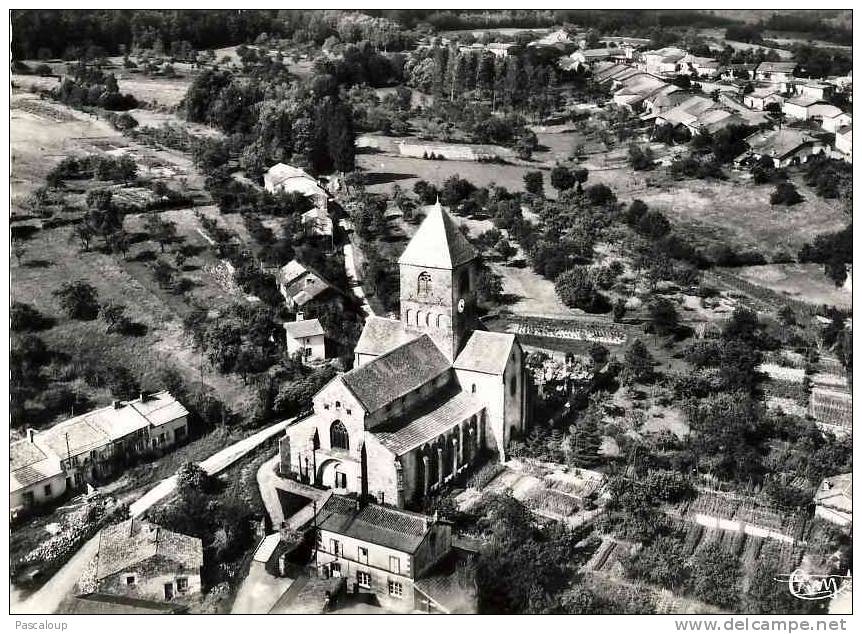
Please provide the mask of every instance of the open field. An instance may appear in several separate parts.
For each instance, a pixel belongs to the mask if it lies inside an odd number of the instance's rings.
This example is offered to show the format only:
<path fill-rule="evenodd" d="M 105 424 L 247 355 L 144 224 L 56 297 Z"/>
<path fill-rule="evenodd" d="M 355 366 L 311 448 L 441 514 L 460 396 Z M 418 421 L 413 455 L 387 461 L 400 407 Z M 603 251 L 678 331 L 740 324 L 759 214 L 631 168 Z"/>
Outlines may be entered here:
<path fill-rule="evenodd" d="M 812 303 L 833 305 L 850 308 L 852 304 L 852 292 L 844 287 L 835 287 L 831 280 L 824 275 L 822 265 L 814 264 L 774 264 L 768 265 L 744 267 L 732 269 L 733 273 L 750 282 L 765 287 L 793 298 Z"/>
<path fill-rule="evenodd" d="M 793 179 L 804 201 L 791 207 L 770 205 L 769 198 L 774 188 L 770 185 L 756 185 L 750 181 L 741 182 L 735 174 L 731 179 L 724 181 L 688 180 L 667 183 L 666 187 L 645 189 L 637 195 L 650 206 L 664 212 L 680 230 L 700 245 L 725 244 L 738 249 L 758 249 L 767 256 L 784 250 L 795 256 L 802 244 L 822 232 L 835 231 L 844 227 L 849 220 L 836 201 L 829 201 L 818 197 L 798 179 Z"/>
<path fill-rule="evenodd" d="M 153 383 L 157 371 L 164 365 L 175 366 L 190 384 L 201 377 L 201 359 L 183 335 L 181 319 L 189 307 L 181 298 L 159 288 L 145 262 L 132 259 L 144 250 L 159 251 L 158 245 L 147 241 L 133 241 L 127 261 L 117 254 L 109 255 L 98 251 L 82 252 L 67 223 L 56 227 L 39 230 L 25 242 L 25 252 L 20 264 L 11 261 L 11 300 L 25 302 L 58 319 L 54 327 L 40 334 L 50 350 L 59 350 L 73 358 L 92 361 L 103 366 L 116 365 L 127 367 L 147 388 L 160 387 Z M 160 173 L 167 174 L 167 180 L 182 179 L 187 191 L 202 180 L 188 158 L 174 152 L 155 152 L 127 141 L 103 122 L 91 119 L 63 106 L 24 95 L 13 95 L 11 140 L 13 196 L 19 196 L 42 185 L 49 169 L 65 155 L 127 151 L 139 162 L 146 156 L 163 163 Z M 61 316 L 51 293 L 65 281 L 86 280 L 98 290 L 100 303 L 113 302 L 125 304 L 129 318 L 142 327 L 140 336 L 107 335 L 102 321 L 73 321 Z M 224 306 L 230 298 L 204 270 L 209 251 L 203 249 L 204 240 L 189 227 L 188 217 L 194 219 L 191 209 L 164 212 L 169 219 L 177 221 L 179 235 L 201 248 L 199 254 L 187 260 L 184 273 L 195 285 L 189 295 L 196 294 L 214 307 Z M 229 405 L 240 408 L 252 398 L 252 390 L 243 385 L 238 377 L 218 375 L 204 367 L 204 380 Z M 111 396 L 101 388 L 88 394 L 97 404 L 109 401 Z M 139 217 L 130 216 L 128 230 L 132 232 L 141 229 Z"/>

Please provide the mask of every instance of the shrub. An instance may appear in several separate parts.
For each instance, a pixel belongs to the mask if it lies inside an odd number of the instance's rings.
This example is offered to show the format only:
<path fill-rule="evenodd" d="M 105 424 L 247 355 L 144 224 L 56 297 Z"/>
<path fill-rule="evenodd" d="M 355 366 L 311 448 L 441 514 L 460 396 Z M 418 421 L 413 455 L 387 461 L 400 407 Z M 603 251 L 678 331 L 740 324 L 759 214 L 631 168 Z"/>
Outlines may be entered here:
<path fill-rule="evenodd" d="M 555 289 L 562 302 L 571 308 L 579 308 L 587 312 L 596 313 L 605 313 L 611 308 L 608 299 L 597 290 L 589 272 L 585 267 L 575 267 L 559 275 L 555 281 Z"/>
<path fill-rule="evenodd" d="M 803 200 L 793 184 L 789 182 L 779 182 L 776 186 L 770 197 L 770 203 L 774 205 L 781 204 L 789 206 L 797 204 Z"/>
<path fill-rule="evenodd" d="M 60 288 L 51 293 L 57 298 L 61 308 L 72 319 L 90 320 L 95 319 L 99 312 L 98 292 L 93 286 L 86 282 L 80 280 L 73 282 L 66 282 Z"/>

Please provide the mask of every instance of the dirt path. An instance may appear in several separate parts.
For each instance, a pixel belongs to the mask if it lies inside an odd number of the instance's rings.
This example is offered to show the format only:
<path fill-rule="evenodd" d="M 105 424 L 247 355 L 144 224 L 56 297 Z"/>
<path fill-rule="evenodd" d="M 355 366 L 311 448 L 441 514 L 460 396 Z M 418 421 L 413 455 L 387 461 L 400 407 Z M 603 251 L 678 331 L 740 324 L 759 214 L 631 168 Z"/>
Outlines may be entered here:
<path fill-rule="evenodd" d="M 71 592 L 87 564 L 95 554 L 98 544 L 98 534 L 90 540 L 36 592 L 24 598 L 19 590 L 10 585 L 10 613 L 19 614 L 50 614 L 55 612 L 64 598 Z M 214 475 L 222 471 L 261 444 L 284 430 L 295 419 L 288 419 L 265 428 L 221 450 L 199 464 L 209 475 Z M 176 475 L 163 480 L 130 506 L 130 516 L 139 517 L 151 507 L 171 494 L 176 487 Z"/>

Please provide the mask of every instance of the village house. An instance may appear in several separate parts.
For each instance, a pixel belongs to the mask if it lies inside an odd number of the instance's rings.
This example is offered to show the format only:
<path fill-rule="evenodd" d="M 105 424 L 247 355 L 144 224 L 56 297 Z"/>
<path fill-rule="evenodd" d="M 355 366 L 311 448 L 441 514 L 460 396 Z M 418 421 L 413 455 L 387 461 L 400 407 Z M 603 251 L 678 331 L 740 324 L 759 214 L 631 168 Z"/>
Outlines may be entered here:
<path fill-rule="evenodd" d="M 312 305 L 324 303 L 333 303 L 343 306 L 344 301 L 343 294 L 317 273 L 297 260 L 293 260 L 277 270 L 276 281 L 279 290 L 285 299 L 288 310 L 295 312 L 304 312 Z"/>
<path fill-rule="evenodd" d="M 131 519 L 103 528 L 98 535 L 98 549 L 78 583 L 79 595 L 93 593 L 153 601 L 186 603 L 198 599 L 201 593 L 201 569 L 203 565 L 203 549 L 201 539 L 174 532 L 152 523 L 136 519 Z"/>
<path fill-rule="evenodd" d="M 826 148 L 820 140 L 802 131 L 784 128 L 779 130 L 770 130 L 758 131 L 746 138 L 746 142 L 750 149 L 736 160 L 738 161 L 744 156 L 749 156 L 759 160 L 762 156 L 772 158 L 776 168 L 781 168 L 796 164 L 806 163 L 810 157 L 825 152 Z"/>
<path fill-rule="evenodd" d="M 613 102 L 618 105 L 634 112 L 642 112 L 646 106 L 646 102 L 663 94 L 675 92 L 678 88 L 650 75 L 637 75 L 625 81 L 620 89 L 614 93 Z"/>
<path fill-rule="evenodd" d="M 625 48 L 609 47 L 604 48 L 586 49 L 575 51 L 568 56 L 560 59 L 559 65 L 565 70 L 577 69 L 583 67 L 591 68 L 600 62 L 611 60 L 627 61 L 633 58 L 634 50 L 629 47 Z"/>
<path fill-rule="evenodd" d="M 761 111 L 766 110 L 767 106 L 772 103 L 782 104 L 784 100 L 779 91 L 771 87 L 761 87 L 743 96 L 743 104 L 750 108 Z"/>
<path fill-rule="evenodd" d="M 656 126 L 670 125 L 675 128 L 681 126 L 687 128 L 692 135 L 706 133 L 713 133 L 730 125 L 740 124 L 746 122 L 739 114 L 718 105 L 711 99 L 697 95 L 692 95 L 686 100 L 671 109 L 644 118 L 647 119 L 654 118 Z"/>
<path fill-rule="evenodd" d="M 834 92 L 834 86 L 821 82 L 805 82 L 796 85 L 796 93 L 802 96 L 811 97 L 820 100 L 825 100 L 830 98 Z"/>
<path fill-rule="evenodd" d="M 835 150 L 839 152 L 844 160 L 852 164 L 852 125 L 847 125 L 838 129 L 835 134 L 835 143 L 834 141 Z"/>
<path fill-rule="evenodd" d="M 690 98 L 692 94 L 676 86 L 670 84 L 666 87 L 643 100 L 643 105 L 645 113 L 641 119 L 649 119 L 651 115 L 657 115 L 672 109 Z"/>
<path fill-rule="evenodd" d="M 326 360 L 325 337 L 325 331 L 318 319 L 302 319 L 296 321 L 284 323 L 286 339 L 286 348 L 289 355 L 300 354 L 303 362 L 308 363 L 320 362 Z"/>
<path fill-rule="evenodd" d="M 788 117 L 804 121 L 815 118 L 832 117 L 841 113 L 841 109 L 821 99 L 810 96 L 802 95 L 785 101 L 782 106 L 782 110 Z"/>
<path fill-rule="evenodd" d="M 333 223 L 332 219 L 325 209 L 316 207 L 303 213 L 301 216 L 302 223 L 311 231 L 312 235 L 325 237 L 331 239 L 333 235 Z"/>
<path fill-rule="evenodd" d="M 666 47 L 661 49 L 642 52 L 637 66 L 648 73 L 663 74 L 674 74 L 678 72 L 680 63 L 689 54 L 685 51 L 675 47 Z"/>
<path fill-rule="evenodd" d="M 721 68 L 719 63 L 716 59 L 708 57 L 700 57 L 688 54 L 679 61 L 679 72 L 683 74 L 694 75 L 699 78 L 715 78 L 719 76 Z"/>
<path fill-rule="evenodd" d="M 719 102 L 728 109 L 739 115 L 744 121 L 748 125 L 756 127 L 762 125 L 770 123 L 770 118 L 768 113 L 759 110 L 755 110 L 747 107 L 735 97 L 726 93 L 721 93 L 718 98 Z"/>
<path fill-rule="evenodd" d="M 26 438 L 10 444 L 10 513 L 14 517 L 38 506 L 60 498 L 72 491 L 81 489 L 85 483 L 101 482 L 115 473 L 129 458 L 153 451 L 163 451 L 185 440 L 188 435 L 188 411 L 167 391 L 152 394 L 142 393 L 140 397 L 131 401 L 114 401 L 111 405 L 73 418 L 41 431 L 28 430 Z"/>
<path fill-rule="evenodd" d="M 730 81 L 741 80 L 746 80 L 750 79 L 754 76 L 757 66 L 756 64 L 751 64 L 739 63 L 737 64 L 728 64 L 721 68 L 720 75 L 722 78 Z"/>
<path fill-rule="evenodd" d="M 328 193 L 318 183 L 316 179 L 300 168 L 278 163 L 270 168 L 264 175 L 264 187 L 269 193 L 288 192 L 295 192 L 310 198 L 316 208 L 326 212 L 328 204 Z"/>
<path fill-rule="evenodd" d="M 779 61 L 777 62 L 763 62 L 758 65 L 754 75 L 756 81 L 770 84 L 781 93 L 788 92 L 794 81 L 794 73 L 797 67 L 797 63 L 792 61 Z"/>
<path fill-rule="evenodd" d="M 838 129 L 852 124 L 852 115 L 847 112 L 839 112 L 831 116 L 823 116 L 821 122 L 821 126 L 826 132 L 837 133 Z"/>
<path fill-rule="evenodd" d="M 814 498 L 815 508 L 815 515 L 840 526 L 850 526 L 852 522 L 852 472 L 833 476 L 824 479 L 818 488 Z"/>
<path fill-rule="evenodd" d="M 369 317 L 355 349 L 355 368 L 330 380 L 313 398 L 313 414 L 291 423 L 280 443 L 281 473 L 343 493 L 356 493 L 401 507 L 417 504 L 490 452 L 503 460 L 510 438 L 522 436 L 526 427 L 527 393 L 522 351 L 514 335 L 475 330 L 476 252 L 438 202 L 431 208 L 399 260 L 401 320 Z"/>
<path fill-rule="evenodd" d="M 389 612 L 476 613 L 475 585 L 459 577 L 456 562 L 466 554 L 453 548 L 451 523 L 433 517 L 377 504 L 367 504 L 358 500 L 333 494 L 316 515 L 316 566 L 320 577 L 344 577 L 354 590 L 354 595 L 368 594 L 376 596 L 376 603 Z"/>

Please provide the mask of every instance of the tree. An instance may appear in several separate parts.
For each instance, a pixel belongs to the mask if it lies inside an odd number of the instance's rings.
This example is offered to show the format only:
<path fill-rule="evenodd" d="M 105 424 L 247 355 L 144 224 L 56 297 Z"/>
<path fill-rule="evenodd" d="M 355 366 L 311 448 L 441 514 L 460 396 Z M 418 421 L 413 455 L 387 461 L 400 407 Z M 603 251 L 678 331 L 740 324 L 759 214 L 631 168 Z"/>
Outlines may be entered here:
<path fill-rule="evenodd" d="M 573 466 L 590 469 L 594 467 L 601 462 L 600 449 L 602 440 L 599 428 L 601 421 L 601 412 L 598 404 L 592 403 L 580 420 L 569 428 L 568 446 L 569 450 L 569 461 Z"/>
<path fill-rule="evenodd" d="M 589 173 L 586 168 L 577 168 L 572 171 L 573 176 L 577 184 L 577 191 L 579 194 L 583 193 L 583 185 L 588 179 Z"/>
<path fill-rule="evenodd" d="M 555 289 L 562 302 L 566 305 L 573 308 L 579 308 L 587 312 L 598 313 L 607 312 L 610 307 L 607 298 L 597 290 L 591 277 L 589 271 L 586 267 L 575 267 L 560 274 L 555 281 Z"/>
<path fill-rule="evenodd" d="M 646 332 L 652 332 L 662 336 L 673 334 L 679 329 L 679 316 L 674 303 L 668 299 L 663 297 L 659 297 L 652 300 L 647 307 L 648 319 L 645 329 Z"/>
<path fill-rule="evenodd" d="M 127 368 L 120 366 L 114 366 L 107 375 L 107 383 L 109 390 L 114 398 L 120 400 L 130 400 L 139 396 L 141 391 L 141 387 L 138 381 Z"/>
<path fill-rule="evenodd" d="M 517 249 L 506 239 L 501 237 L 494 246 L 494 248 L 503 260 L 508 260 L 517 253 Z"/>
<path fill-rule="evenodd" d="M 159 259 L 154 264 L 152 268 L 154 276 L 158 284 L 162 288 L 169 288 L 174 285 L 175 279 L 176 271 L 172 265 L 163 259 Z"/>
<path fill-rule="evenodd" d="M 537 196 L 543 196 L 544 192 L 543 187 L 544 185 L 543 172 L 536 170 L 526 172 L 523 177 L 525 188 L 527 192 Z"/>
<path fill-rule="evenodd" d="M 642 341 L 636 338 L 624 354 L 624 359 L 623 366 L 620 377 L 624 384 L 629 385 L 636 383 L 649 383 L 654 379 L 655 373 L 654 366 L 656 362 Z"/>
<path fill-rule="evenodd" d="M 727 609 L 738 607 L 740 583 L 740 576 L 739 563 L 736 557 L 722 549 L 719 545 L 712 543 L 707 546 L 694 557 L 692 568 L 692 592 L 695 597 L 705 602 Z"/>
<path fill-rule="evenodd" d="M 25 254 L 27 249 L 25 244 L 23 240 L 15 238 L 12 242 L 12 250 L 17 262 L 20 267 L 21 261 Z"/>
<path fill-rule="evenodd" d="M 156 212 L 150 212 L 145 223 L 145 228 L 152 239 L 158 242 L 162 253 L 164 253 L 165 245 L 173 241 L 176 236 L 176 226 L 173 222 L 163 220 Z"/>
<path fill-rule="evenodd" d="M 118 303 L 110 303 L 102 306 L 100 310 L 100 314 L 103 320 L 106 324 L 106 333 L 117 332 L 121 333 L 127 331 L 131 323 L 129 318 L 125 314 L 126 307 Z"/>
<path fill-rule="evenodd" d="M 51 294 L 58 299 L 61 309 L 72 319 L 90 320 L 96 318 L 99 311 L 98 292 L 93 286 L 86 282 L 80 280 L 73 282 L 67 282 Z"/>
<path fill-rule="evenodd" d="M 560 193 L 570 189 L 575 186 L 576 181 L 575 176 L 570 168 L 562 165 L 557 165 L 550 171 L 550 179 L 551 185 Z"/>
<path fill-rule="evenodd" d="M 628 158 L 629 164 L 635 171 L 639 171 L 652 169 L 655 160 L 651 149 L 648 145 L 644 148 L 635 143 L 629 146 Z"/>
<path fill-rule="evenodd" d="M 90 245 L 93 235 L 93 230 L 89 223 L 85 219 L 78 223 L 75 227 L 72 235 L 78 238 L 81 243 L 81 246 L 84 251 L 89 251 Z"/>
<path fill-rule="evenodd" d="M 31 305 L 17 301 L 11 303 L 10 310 L 10 328 L 13 332 L 36 331 L 50 327 L 53 323 L 52 319 L 44 315 Z"/>

